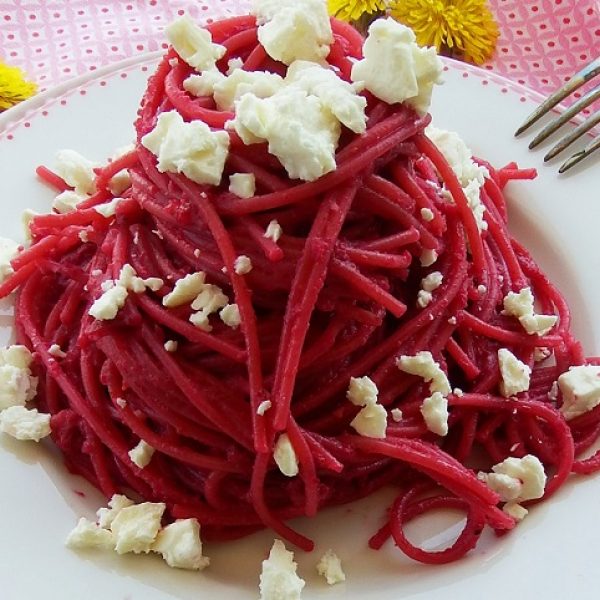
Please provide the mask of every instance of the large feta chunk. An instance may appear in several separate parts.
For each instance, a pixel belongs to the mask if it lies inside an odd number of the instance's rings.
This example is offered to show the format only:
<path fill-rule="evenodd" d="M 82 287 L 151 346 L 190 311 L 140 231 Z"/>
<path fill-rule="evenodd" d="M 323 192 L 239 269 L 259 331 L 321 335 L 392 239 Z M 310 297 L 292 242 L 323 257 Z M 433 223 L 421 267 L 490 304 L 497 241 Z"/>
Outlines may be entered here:
<path fill-rule="evenodd" d="M 573 366 L 566 372 L 560 375 L 558 379 L 558 383 L 562 396 L 562 405 L 560 409 L 566 420 L 570 420 L 593 409 L 600 403 L 600 366 L 593 365 Z"/>
<path fill-rule="evenodd" d="M 124 508 L 118 512 L 111 525 L 111 530 L 114 536 L 116 553 L 122 554 L 130 552 L 139 553 L 149 553 L 160 529 L 161 521 L 165 508 L 165 503 L 155 503 L 145 502 Z"/>
<path fill-rule="evenodd" d="M 108 503 L 108 508 L 103 507 L 99 509 L 96 514 L 97 516 L 99 526 L 108 530 L 111 527 L 112 523 L 121 510 L 134 505 L 134 502 L 124 495 L 118 494 L 114 494 Z"/>
<path fill-rule="evenodd" d="M 187 16 L 183 16 L 170 24 L 165 31 L 168 40 L 179 55 L 183 60 L 198 71 L 202 71 L 214 68 L 216 61 L 223 57 L 226 51 L 224 46 L 213 43 L 211 33 L 207 30 L 199 27 Z"/>
<path fill-rule="evenodd" d="M 65 190 L 56 196 L 52 202 L 52 206 L 55 211 L 61 214 L 72 212 L 75 210 L 78 204 L 88 198 L 89 196 L 78 193 L 72 190 Z"/>
<path fill-rule="evenodd" d="M 160 530 L 151 548 L 152 551 L 159 553 L 170 567 L 191 570 L 201 570 L 209 565 L 210 559 L 202 554 L 202 542 L 200 536 L 200 525 L 195 518 L 177 520 Z"/>
<path fill-rule="evenodd" d="M 444 396 L 448 395 L 451 391 L 451 387 L 446 375 L 437 362 L 433 358 L 432 354 L 428 351 L 419 351 L 415 356 L 402 355 L 396 362 L 398 368 L 407 373 L 421 377 L 430 384 L 429 388 L 432 393 L 439 392 Z"/>
<path fill-rule="evenodd" d="M 429 430 L 438 435 L 443 436 L 447 435 L 448 431 L 448 400 L 439 392 L 434 392 L 432 395 L 424 399 L 420 408 L 420 411 L 424 419 L 426 425 Z"/>
<path fill-rule="evenodd" d="M 521 361 L 511 352 L 505 348 L 498 349 L 498 361 L 502 380 L 500 384 L 500 391 L 503 396 L 509 397 L 529 389 L 531 371 L 530 367 Z"/>
<path fill-rule="evenodd" d="M 66 149 L 58 152 L 56 156 L 56 172 L 67 184 L 73 188 L 77 194 L 84 195 L 95 193 L 95 174 L 93 169 L 97 166 L 94 162 L 90 161 L 74 150 Z"/>
<path fill-rule="evenodd" d="M 213 131 L 204 122 L 197 120 L 188 123 L 184 121 L 177 111 L 160 113 L 155 128 L 143 137 L 140 143 L 158 157 L 157 169 L 161 172 L 182 173 L 195 183 L 216 185 L 220 183 L 229 147 L 229 135 L 224 131 Z"/>
<path fill-rule="evenodd" d="M 103 528 L 85 518 L 80 518 L 77 525 L 69 534 L 65 542 L 67 547 L 74 549 L 86 549 L 90 548 L 113 549 L 114 545 L 113 535 L 111 531 Z"/>
<path fill-rule="evenodd" d="M 252 13 L 257 16 L 259 42 L 262 44 L 269 56 L 288 65 L 297 60 L 304 60 L 318 62 L 323 59 L 329 54 L 330 46 L 333 42 L 333 36 L 326 4 L 323 0 L 253 0 Z"/>
<path fill-rule="evenodd" d="M 295 562 L 293 553 L 287 550 L 283 542 L 279 540 L 275 540 L 271 549 L 268 559 L 263 561 L 259 587 L 261 596 L 259 600 L 300 600 L 302 590 L 306 583 L 297 575 L 297 563 Z"/>
<path fill-rule="evenodd" d="M 233 329 L 235 329 L 240 326 L 241 322 L 241 317 L 238 304 L 228 304 L 220 310 L 219 315 L 221 319 L 225 324 Z"/>
<path fill-rule="evenodd" d="M 230 176 L 230 180 L 229 191 L 241 198 L 250 198 L 254 196 L 256 184 L 254 174 L 250 173 L 235 173 Z"/>
<path fill-rule="evenodd" d="M 365 406 L 376 403 L 378 398 L 378 388 L 371 378 L 367 376 L 357 378 L 351 377 L 347 393 L 347 397 L 355 406 Z"/>
<path fill-rule="evenodd" d="M 124 306 L 128 296 L 128 291 L 126 287 L 119 283 L 103 291 L 101 296 L 94 301 L 88 312 L 91 316 L 98 320 L 113 320 L 117 315 L 119 310 Z"/>
<path fill-rule="evenodd" d="M 359 434 L 366 437 L 382 439 L 386 437 L 387 419 L 387 413 L 384 407 L 376 402 L 365 406 L 361 409 L 351 422 L 350 425 Z"/>
<path fill-rule="evenodd" d="M 155 451 L 153 447 L 143 440 L 141 440 L 138 444 L 128 452 L 128 454 L 131 460 L 137 467 L 141 468 L 145 468 L 150 462 Z"/>
<path fill-rule="evenodd" d="M 323 104 L 316 96 L 309 95 L 303 90 L 292 86 L 270 97 L 262 99 L 248 92 L 236 102 L 236 117 L 231 123 L 246 145 L 264 140 L 268 142 L 269 152 L 277 157 L 282 163 L 290 178 L 313 181 L 336 168 L 335 153 L 340 134 L 340 122 Z"/>
<path fill-rule="evenodd" d="M 195 273 L 191 273 L 176 281 L 173 291 L 163 297 L 162 304 L 166 307 L 172 308 L 190 303 L 198 296 L 204 287 L 205 277 L 205 273 L 201 271 Z"/>
<path fill-rule="evenodd" d="M 299 466 L 297 456 L 288 435 L 286 433 L 282 433 L 277 439 L 274 450 L 274 459 L 281 472 L 288 477 L 295 477 L 299 472 Z"/>
<path fill-rule="evenodd" d="M 521 502 L 541 498 L 544 493 L 547 478 L 542 464 L 536 456 L 528 454 L 522 458 L 510 457 L 492 467 L 492 473 L 479 473 L 478 477 L 501 496 L 501 501 L 508 502 Z"/>
<path fill-rule="evenodd" d="M 38 442 L 51 433 L 50 422 L 51 414 L 39 413 L 37 409 L 28 409 L 23 406 L 9 406 L 0 413 L 0 431 L 1 431 L 19 440 L 30 440 Z"/>
<path fill-rule="evenodd" d="M 390 104 L 402 102 L 406 102 L 412 106 L 421 114 L 426 113 L 430 104 L 433 85 L 441 82 L 442 64 L 434 48 L 422 48 L 417 45 L 415 35 L 411 29 L 390 18 L 375 20 L 369 28 L 368 35 L 363 46 L 364 58 L 353 65 L 351 75 L 353 82 L 363 82 L 366 88 L 379 98 Z"/>

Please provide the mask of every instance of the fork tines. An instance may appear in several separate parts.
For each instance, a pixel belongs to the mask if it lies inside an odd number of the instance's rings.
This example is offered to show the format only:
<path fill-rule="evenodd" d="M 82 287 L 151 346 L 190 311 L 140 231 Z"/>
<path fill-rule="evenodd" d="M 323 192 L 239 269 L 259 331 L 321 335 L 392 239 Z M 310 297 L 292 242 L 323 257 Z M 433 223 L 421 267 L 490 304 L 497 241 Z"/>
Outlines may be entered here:
<path fill-rule="evenodd" d="M 592 79 L 600 73 L 600 56 L 577 73 L 562 87 L 545 100 L 526 120 L 515 132 L 516 137 L 521 134 L 570 94 Z M 529 148 L 533 149 L 555 132 L 564 124 L 586 108 L 600 98 L 600 85 L 590 91 L 545 127 L 529 144 Z M 600 111 L 593 114 L 557 143 L 544 157 L 544 161 L 548 161 L 564 150 L 584 134 L 600 123 Z M 564 172 L 591 154 L 600 147 L 600 138 L 596 138 L 586 147 L 572 156 L 560 167 L 559 172 Z"/>

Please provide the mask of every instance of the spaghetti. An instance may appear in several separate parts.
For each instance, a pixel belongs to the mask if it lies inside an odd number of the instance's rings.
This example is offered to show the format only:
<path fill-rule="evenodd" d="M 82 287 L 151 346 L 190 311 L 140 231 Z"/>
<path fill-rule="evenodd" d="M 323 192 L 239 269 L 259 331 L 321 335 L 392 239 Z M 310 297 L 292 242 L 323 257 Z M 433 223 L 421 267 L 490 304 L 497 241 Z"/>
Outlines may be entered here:
<path fill-rule="evenodd" d="M 354 500 L 385 486 L 397 486 L 400 492 L 372 546 L 379 547 L 390 535 L 401 550 L 418 561 L 433 563 L 455 561 L 474 547 L 485 524 L 502 533 L 514 527 L 516 521 L 498 507 L 499 497 L 466 466 L 475 453 L 486 468 L 511 456 L 537 455 L 551 474 L 544 497 L 552 495 L 571 472 L 597 471 L 600 460 L 575 461 L 574 454 L 590 446 L 600 433 L 599 409 L 567 423 L 548 396 L 552 384 L 569 366 L 586 362 L 579 344 L 569 332 L 570 318 L 565 301 L 524 249 L 509 236 L 502 188 L 510 180 L 535 176 L 513 164 L 497 171 L 491 167 L 481 194 L 489 229 L 480 232 L 461 186 L 444 157 L 424 133 L 430 116 L 420 117 L 405 105 L 389 105 L 368 96 L 368 130 L 359 136 L 345 132 L 336 156 L 337 169 L 310 183 L 291 181 L 263 144 L 247 146 L 232 132 L 225 175 L 240 171 L 255 174 L 257 192 L 252 198 L 240 199 L 222 187 L 199 185 L 178 174 L 158 172 L 155 156 L 139 143 L 163 112 L 176 110 L 187 120 L 199 119 L 219 130 L 234 114 L 216 108 L 211 98 L 192 98 L 181 85 L 192 70 L 170 49 L 149 82 L 137 119 L 137 149 L 97 171 L 97 192 L 68 214 L 37 215 L 30 225 L 34 243 L 11 263 L 15 271 L 0 287 L 0 297 L 15 291 L 17 339 L 36 353 L 40 408 L 52 414 L 52 436 L 70 470 L 85 477 L 107 496 L 130 489 L 146 500 L 166 502 L 169 518 L 197 517 L 206 539 L 228 540 L 268 527 L 306 551 L 314 544 L 285 524 L 288 519 Z M 165 308 L 161 301 L 184 276 L 200 271 L 238 305 L 241 326 L 236 330 L 215 319 L 210 332 L 189 323 L 190 307 Z M 449 433 L 440 438 L 429 431 L 419 410 L 428 388 L 423 380 L 397 369 L 397 357 L 429 351 L 461 392 L 449 394 Z M 237 17 L 207 26 L 214 40 L 228 49 L 217 65 L 224 72 L 229 59 L 242 59 L 245 69 L 285 74 L 285 66 L 270 59 L 258 42 L 254 17 Z M 410 544 L 403 532 L 404 523 L 430 510 L 444 507 L 465 510 L 467 522 L 456 542 L 442 552 L 427 552 Z M 367 375 L 376 383 L 382 407 L 402 410 L 400 421 L 389 419 L 384 440 L 356 435 L 350 426 L 359 409 L 345 398 L 350 379 Z M 140 278 L 162 278 L 163 288 L 129 295 L 114 320 L 95 320 L 88 312 L 108 281 L 117 280 L 125 264 L 133 267 Z M 516 320 L 502 314 L 503 297 L 529 286 L 543 310 L 560 318 L 555 328 L 544 336 L 527 335 Z M 532 369 L 530 390 L 514 398 L 499 398 L 498 348 L 508 348 Z M 348 80 L 353 59 L 361 57 L 362 39 L 351 27 L 332 19 L 334 41 L 328 61 Z M 286 432 L 299 462 L 299 476 L 285 478 L 273 461 L 274 444 Z M 112 199 L 109 179 L 125 167 L 132 179 L 111 217 L 95 210 Z M 435 268 L 444 278 L 425 308 L 415 305 L 421 280 Z M 148 465 L 139 469 L 127 454 L 142 439 L 156 450 Z M 38 175 L 61 191 L 69 187 L 49 170 L 40 167 Z M 533 361 L 538 347 L 551 348 L 556 364 Z M 251 257 L 253 270 L 245 275 L 235 271 L 239 255 Z M 284 232 L 278 243 L 262 234 L 273 220 Z M 48 349 L 57 343 L 67 354 L 58 360 Z M 433 267 L 422 266 L 424 254 L 438 258 Z M 441 188 L 449 190 L 455 202 L 447 201 Z"/>

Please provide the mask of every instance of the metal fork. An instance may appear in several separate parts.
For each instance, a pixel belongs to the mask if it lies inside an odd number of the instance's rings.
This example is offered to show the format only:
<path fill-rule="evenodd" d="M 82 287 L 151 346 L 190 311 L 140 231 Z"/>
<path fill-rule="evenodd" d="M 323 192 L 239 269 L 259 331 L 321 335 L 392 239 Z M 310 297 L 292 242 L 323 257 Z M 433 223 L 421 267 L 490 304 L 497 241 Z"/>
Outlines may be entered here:
<path fill-rule="evenodd" d="M 566 97 L 600 73 L 600 56 L 577 73 L 562 87 L 545 100 L 526 120 L 515 132 L 515 136 L 520 135 Z M 586 94 L 540 131 L 530 143 L 528 148 L 533 149 L 555 132 L 563 125 L 588 106 L 600 98 L 600 84 Z M 588 131 L 600 123 L 600 110 L 593 114 L 553 146 L 544 158 L 545 162 L 555 157 Z M 563 173 L 587 157 L 600 148 L 600 135 L 582 150 L 577 152 L 564 162 L 559 169 L 559 173 Z"/>

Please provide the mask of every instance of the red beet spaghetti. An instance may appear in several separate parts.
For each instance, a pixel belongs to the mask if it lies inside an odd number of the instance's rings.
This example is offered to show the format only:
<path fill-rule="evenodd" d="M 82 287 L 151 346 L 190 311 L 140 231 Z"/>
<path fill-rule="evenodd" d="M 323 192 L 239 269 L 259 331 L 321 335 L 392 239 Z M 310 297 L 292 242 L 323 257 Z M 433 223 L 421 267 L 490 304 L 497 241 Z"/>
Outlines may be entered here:
<path fill-rule="evenodd" d="M 368 125 L 364 135 L 345 131 L 336 154 L 337 169 L 311 182 L 292 181 L 263 144 L 245 145 L 233 131 L 224 174 L 254 173 L 257 191 L 252 198 L 238 198 L 222 186 L 198 185 L 182 175 L 158 172 L 155 156 L 140 143 L 162 113 L 175 110 L 187 121 L 198 120 L 221 130 L 234 113 L 217 109 L 212 98 L 193 98 L 182 86 L 192 69 L 170 49 L 149 82 L 136 123 L 138 141 L 135 150 L 97 170 L 96 193 L 68 213 L 38 215 L 31 221 L 32 245 L 11 262 L 14 272 L 0 287 L 2 298 L 16 289 L 17 340 L 35 351 L 39 408 L 51 414 L 52 437 L 70 470 L 85 477 L 106 495 L 132 490 L 145 500 L 166 502 L 169 518 L 197 517 L 206 539 L 229 540 L 268 527 L 306 551 L 314 544 L 285 524 L 291 517 L 315 515 L 322 507 L 347 503 L 390 484 L 400 489 L 385 523 L 369 544 L 379 548 L 391 534 L 399 549 L 416 560 L 435 564 L 456 560 L 473 548 L 486 524 L 500 533 L 514 528 L 515 520 L 498 506 L 500 497 L 467 466 L 475 453 L 485 470 L 509 457 L 538 456 L 550 476 L 543 498 L 551 496 L 572 472 L 592 472 L 600 466 L 600 457 L 575 461 L 600 435 L 599 408 L 567 422 L 549 395 L 553 382 L 571 366 L 586 363 L 580 345 L 569 332 L 570 315 L 563 297 L 508 231 L 503 187 L 508 181 L 536 175 L 511 163 L 499 171 L 491 167 L 480 195 L 489 228 L 481 232 L 461 184 L 440 150 L 423 133 L 430 120 L 402 104 L 389 105 L 366 93 Z M 216 319 L 210 332 L 190 324 L 190 306 L 166 308 L 161 301 L 184 276 L 200 272 L 223 290 L 239 309 L 240 327 L 234 329 Z M 449 394 L 449 433 L 441 438 L 428 429 L 420 410 L 429 388 L 423 380 L 396 368 L 397 357 L 428 350 L 460 392 Z M 285 66 L 269 58 L 257 39 L 255 17 L 236 17 L 206 27 L 227 52 L 216 64 L 224 72 L 230 59 L 241 59 L 245 70 L 265 70 L 285 76 Z M 465 510 L 465 529 L 448 549 L 433 553 L 414 546 L 403 533 L 404 524 L 427 511 L 443 507 Z M 388 419 L 385 439 L 360 436 L 349 426 L 360 410 L 345 397 L 351 377 L 369 376 L 377 385 L 381 407 L 402 410 L 401 420 Z M 113 320 L 97 320 L 88 314 L 107 280 L 117 280 L 124 266 L 130 265 L 141 278 L 162 278 L 162 288 L 129 295 Z M 529 287 L 544 314 L 558 316 L 558 324 L 544 336 L 531 335 L 502 311 L 505 295 Z M 499 396 L 498 350 L 505 347 L 532 369 L 529 390 L 512 399 Z M 348 81 L 353 59 L 361 58 L 363 39 L 353 28 L 333 19 L 334 42 L 327 60 Z M 274 442 L 285 431 L 300 463 L 298 477 L 284 477 L 273 461 Z M 110 179 L 124 168 L 132 177 L 113 218 L 94 209 L 112 200 Z M 417 306 L 420 281 L 435 269 L 444 278 L 427 306 Z M 156 450 L 143 469 L 133 464 L 128 452 L 142 439 Z M 37 174 L 61 192 L 69 186 L 43 166 Z M 279 241 L 263 236 L 272 220 L 284 230 Z M 253 270 L 242 275 L 235 265 L 239 256 L 251 257 Z M 534 361 L 535 348 L 550 349 L 555 363 Z M 422 265 L 424 253 L 438 257 L 433 268 Z M 48 349 L 55 344 L 67 354 L 59 360 Z M 176 353 L 164 347 L 170 341 L 178 343 Z"/>

